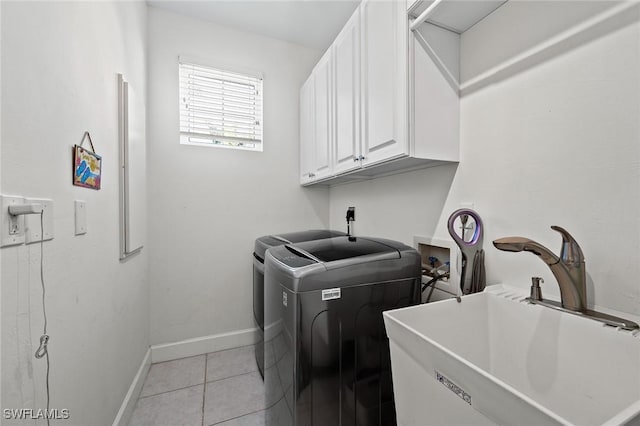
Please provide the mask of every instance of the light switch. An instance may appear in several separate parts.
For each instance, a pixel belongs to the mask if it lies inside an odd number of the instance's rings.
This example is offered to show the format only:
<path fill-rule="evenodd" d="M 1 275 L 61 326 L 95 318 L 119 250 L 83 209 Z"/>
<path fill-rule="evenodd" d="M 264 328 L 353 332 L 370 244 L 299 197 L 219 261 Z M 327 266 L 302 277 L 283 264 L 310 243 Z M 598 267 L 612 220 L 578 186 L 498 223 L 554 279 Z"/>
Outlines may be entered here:
<path fill-rule="evenodd" d="M 25 240 L 27 244 L 40 242 L 42 238 L 43 241 L 52 240 L 54 236 L 53 227 L 53 200 L 47 199 L 35 199 L 27 198 L 24 203 L 35 203 L 43 206 L 43 218 L 44 238 L 41 237 L 41 231 L 40 214 L 35 214 L 25 215 Z"/>
<path fill-rule="evenodd" d="M 82 235 L 87 233 L 86 216 L 86 202 L 81 200 L 75 200 L 75 235 Z"/>
<path fill-rule="evenodd" d="M 24 204 L 24 198 L 15 196 L 0 196 L 1 237 L 0 247 L 23 244 L 25 242 L 24 223 L 24 215 L 13 216 L 9 214 L 8 209 L 10 205 L 20 204 Z"/>

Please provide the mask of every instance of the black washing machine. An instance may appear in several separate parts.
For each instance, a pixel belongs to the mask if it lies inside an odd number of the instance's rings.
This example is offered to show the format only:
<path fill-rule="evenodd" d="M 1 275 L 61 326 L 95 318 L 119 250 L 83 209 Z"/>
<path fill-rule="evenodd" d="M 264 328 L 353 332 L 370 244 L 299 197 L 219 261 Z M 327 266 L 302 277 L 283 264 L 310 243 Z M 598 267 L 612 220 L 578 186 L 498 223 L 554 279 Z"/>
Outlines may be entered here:
<path fill-rule="evenodd" d="M 255 240 L 253 256 L 253 307 L 254 319 L 260 335 L 255 352 L 256 362 L 261 375 L 264 377 L 264 348 L 263 344 L 264 334 L 264 262 L 266 250 L 272 247 L 281 245 L 322 239 L 346 235 L 345 233 L 337 231 L 325 230 L 308 230 L 297 232 L 264 236 Z"/>
<path fill-rule="evenodd" d="M 417 250 L 398 242 L 381 239 L 343 237 L 273 247 L 267 252 L 265 262 L 265 282 L 264 343 L 266 364 L 264 373 L 266 406 L 265 419 L 267 425 L 291 426 L 314 425 L 387 426 L 396 424 L 389 346 L 382 315 L 382 311 L 418 304 L 420 300 L 421 258 Z"/>

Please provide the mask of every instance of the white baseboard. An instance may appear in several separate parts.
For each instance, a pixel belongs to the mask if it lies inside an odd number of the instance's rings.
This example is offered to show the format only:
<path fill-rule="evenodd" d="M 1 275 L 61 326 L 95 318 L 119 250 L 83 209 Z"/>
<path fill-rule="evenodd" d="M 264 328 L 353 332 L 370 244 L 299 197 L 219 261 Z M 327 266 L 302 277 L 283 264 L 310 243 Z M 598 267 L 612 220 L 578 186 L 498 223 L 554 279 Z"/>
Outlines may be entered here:
<path fill-rule="evenodd" d="M 204 354 L 217 351 L 255 344 L 257 341 L 258 336 L 256 328 L 247 329 L 190 339 L 172 343 L 155 345 L 151 346 L 151 362 L 155 363 Z"/>
<path fill-rule="evenodd" d="M 145 380 L 151 364 L 151 349 L 148 348 L 144 358 L 136 375 L 133 380 L 114 421 L 112 426 L 127 426 L 129 422 Z"/>

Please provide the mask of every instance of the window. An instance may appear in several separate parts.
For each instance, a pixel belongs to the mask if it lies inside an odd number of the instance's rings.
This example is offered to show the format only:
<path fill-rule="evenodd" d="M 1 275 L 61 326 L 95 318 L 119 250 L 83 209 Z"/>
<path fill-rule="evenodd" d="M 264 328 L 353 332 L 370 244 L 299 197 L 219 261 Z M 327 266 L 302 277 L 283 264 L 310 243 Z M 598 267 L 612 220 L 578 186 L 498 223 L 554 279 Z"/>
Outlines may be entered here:
<path fill-rule="evenodd" d="M 223 147 L 258 151 L 262 151 L 262 77 L 221 70 L 186 62 L 181 60 L 179 66 L 180 108 L 180 143 L 185 144 Z"/>

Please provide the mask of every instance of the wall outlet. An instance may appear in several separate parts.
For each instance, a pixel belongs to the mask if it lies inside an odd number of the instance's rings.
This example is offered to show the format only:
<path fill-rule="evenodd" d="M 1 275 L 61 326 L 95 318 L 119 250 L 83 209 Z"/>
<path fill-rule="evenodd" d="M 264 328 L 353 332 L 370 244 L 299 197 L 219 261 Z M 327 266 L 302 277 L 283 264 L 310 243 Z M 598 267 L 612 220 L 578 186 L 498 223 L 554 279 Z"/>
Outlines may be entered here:
<path fill-rule="evenodd" d="M 10 246 L 23 244 L 25 241 L 25 234 L 24 215 L 20 215 L 16 216 L 10 215 L 8 209 L 10 205 L 24 204 L 25 200 L 23 197 L 13 196 L 8 196 L 0 195 L 0 212 L 1 222 L 0 243 L 0 247 Z"/>
<path fill-rule="evenodd" d="M 25 240 L 26 244 L 37 243 L 42 240 L 46 241 L 54 239 L 53 224 L 53 200 L 47 199 L 37 199 L 27 198 L 24 203 L 36 203 L 43 206 L 43 218 L 44 238 L 41 235 L 41 230 L 40 215 L 35 214 L 25 215 Z"/>

